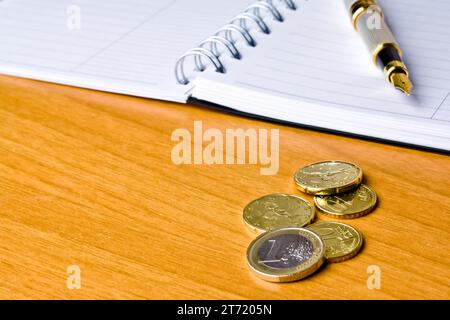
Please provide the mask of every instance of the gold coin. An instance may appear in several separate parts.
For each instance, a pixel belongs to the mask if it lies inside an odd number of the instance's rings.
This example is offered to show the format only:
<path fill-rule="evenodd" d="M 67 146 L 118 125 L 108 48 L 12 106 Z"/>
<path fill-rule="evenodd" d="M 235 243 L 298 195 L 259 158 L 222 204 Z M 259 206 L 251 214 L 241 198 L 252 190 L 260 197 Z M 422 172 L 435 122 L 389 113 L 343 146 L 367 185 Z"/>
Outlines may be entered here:
<path fill-rule="evenodd" d="M 314 196 L 314 202 L 319 211 L 323 213 L 337 218 L 346 219 L 358 218 L 372 211 L 376 205 L 377 201 L 377 196 L 375 192 L 364 184 L 361 184 L 358 188 L 344 193 L 325 196 Z"/>
<path fill-rule="evenodd" d="M 270 230 L 288 227 L 303 227 L 311 223 L 314 218 L 314 207 L 305 200 L 298 196 L 285 194 L 272 194 L 270 195 L 266 195 L 251 202 L 244 208 L 243 215 L 244 221 L 249 228 L 251 230 L 258 233 L 265 232 Z"/>
<path fill-rule="evenodd" d="M 324 257 L 331 263 L 341 262 L 352 258 L 358 254 L 363 244 L 363 235 L 352 226 L 339 222 L 327 221 L 325 222 L 318 222 L 307 227 L 307 229 L 317 233 L 322 239 L 325 245 L 325 250 Z"/>
<path fill-rule="evenodd" d="M 345 192 L 357 187 L 362 181 L 363 175 L 361 168 L 354 164 L 342 161 L 324 161 L 307 165 L 296 172 L 294 176 L 294 180 L 299 190 L 308 194 L 321 195 L 327 195 Z"/>
<path fill-rule="evenodd" d="M 302 228 L 284 228 L 264 233 L 257 237 L 249 246 L 247 252 L 247 258 L 248 264 L 252 271 L 259 277 L 267 281 L 274 282 L 290 282 L 302 279 L 310 275 L 320 268 L 324 261 L 324 244 L 319 235 L 309 230 Z"/>

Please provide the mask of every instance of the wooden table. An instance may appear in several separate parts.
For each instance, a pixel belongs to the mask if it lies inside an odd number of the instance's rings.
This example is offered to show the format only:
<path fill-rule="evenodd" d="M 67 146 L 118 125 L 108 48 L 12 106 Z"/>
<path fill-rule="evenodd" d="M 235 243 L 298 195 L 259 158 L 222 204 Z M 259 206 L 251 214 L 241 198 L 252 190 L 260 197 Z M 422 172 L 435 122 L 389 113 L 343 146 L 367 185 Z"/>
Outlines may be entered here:
<path fill-rule="evenodd" d="M 246 119 L 197 107 L 130 97 L 1 76 L 0 85 L 0 298 L 60 298 L 67 299 L 90 298 L 187 299 L 208 298 L 295 299 L 450 298 L 450 157 L 442 155 Z M 359 229 L 365 236 L 365 247 L 357 257 L 346 262 L 328 265 L 319 273 L 301 282 L 286 284 L 267 283 L 254 277 L 246 266 L 245 251 L 254 236 L 244 228 L 241 209 L 251 200 L 265 194 L 279 192 L 298 194 L 292 180 L 293 171 L 308 163 L 326 159 L 340 159 L 355 162 L 363 168 L 367 183 L 378 193 L 380 201 L 377 210 L 368 216 L 347 222 Z M 202 120 L 204 128 L 280 129 L 280 169 L 278 175 L 262 176 L 257 165 L 176 165 L 171 162 L 171 151 L 175 144 L 170 137 L 176 128 L 193 129 L 193 120 Z M 367 267 L 377 265 L 381 271 L 381 288 L 372 290 L 367 288 Z M 81 269 L 81 289 L 69 289 L 66 283 L 74 265 Z"/>

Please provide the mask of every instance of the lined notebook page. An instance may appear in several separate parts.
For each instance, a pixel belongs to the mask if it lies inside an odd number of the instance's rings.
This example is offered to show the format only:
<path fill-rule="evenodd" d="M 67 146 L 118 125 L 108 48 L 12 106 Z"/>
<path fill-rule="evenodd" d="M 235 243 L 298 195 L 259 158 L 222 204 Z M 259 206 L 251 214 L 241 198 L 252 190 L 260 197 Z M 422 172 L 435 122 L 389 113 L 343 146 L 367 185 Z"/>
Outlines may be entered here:
<path fill-rule="evenodd" d="M 369 53 L 352 27 L 341 2 L 336 0 L 299 1 L 299 9 L 294 12 L 284 12 L 287 20 L 282 23 L 269 21 L 273 31 L 269 36 L 258 35 L 260 44 L 255 49 L 242 47 L 243 61 L 228 61 L 227 74 L 222 75 L 209 72 L 199 78 L 194 94 L 197 98 L 208 100 L 244 111 L 280 119 L 360 134 L 373 135 L 398 141 L 406 139 L 401 135 L 408 135 L 412 143 L 428 145 L 427 141 L 435 136 L 448 140 L 441 143 L 450 148 L 450 2 L 446 0 L 423 1 L 419 0 L 379 0 L 396 37 L 405 53 L 405 60 L 410 70 L 415 87 L 414 94 L 408 97 L 392 88 L 385 80 L 382 73 L 371 62 Z M 416 133 L 430 135 L 417 140 Z M 316 114 L 321 105 L 326 114 Z M 221 96 L 220 91 L 227 91 L 227 96 Z M 236 94 L 230 97 L 231 87 Z M 221 85 L 209 85 L 214 82 Z"/>
<path fill-rule="evenodd" d="M 209 35 L 238 12 L 251 1 L 233 0 L 193 0 L 189 1 L 175 0 L 39 0 L 1 0 L 0 5 L 0 73 L 8 74 L 104 90 L 171 100 L 184 101 L 186 88 L 176 85 L 173 70 L 176 59 L 187 50 Z"/>

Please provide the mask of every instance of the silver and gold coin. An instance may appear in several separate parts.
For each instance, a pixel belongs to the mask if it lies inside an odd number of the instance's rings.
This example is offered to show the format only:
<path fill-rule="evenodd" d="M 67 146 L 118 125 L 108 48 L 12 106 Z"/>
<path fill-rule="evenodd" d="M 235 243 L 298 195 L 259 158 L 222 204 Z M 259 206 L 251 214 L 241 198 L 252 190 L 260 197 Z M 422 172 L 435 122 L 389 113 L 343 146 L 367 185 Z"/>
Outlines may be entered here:
<path fill-rule="evenodd" d="M 324 255 L 328 262 L 333 263 L 341 262 L 352 258 L 358 254 L 362 247 L 363 243 L 363 237 L 361 233 L 352 226 L 340 222 L 328 221 L 314 223 L 306 228 L 316 233 L 317 233 L 323 241 L 325 246 L 325 251 Z"/>
<path fill-rule="evenodd" d="M 354 164 L 342 161 L 324 161 L 307 165 L 296 172 L 294 176 L 294 180 L 299 190 L 308 194 L 319 195 L 328 195 L 345 192 L 357 187 L 362 182 L 363 176 L 361 168 Z"/>
<path fill-rule="evenodd" d="M 310 275 L 320 268 L 324 261 L 324 243 L 318 234 L 309 230 L 302 228 L 285 228 L 267 232 L 257 237 L 249 246 L 247 253 L 247 258 L 248 264 L 252 271 L 259 277 L 267 281 L 274 282 L 290 282 L 299 280 Z"/>
<path fill-rule="evenodd" d="M 255 232 L 260 233 L 275 229 L 290 227 L 303 227 L 311 223 L 314 218 L 314 207 L 307 201 L 298 196 L 286 194 L 270 194 L 257 199 L 251 202 L 244 208 L 243 217 L 245 223 L 249 229 Z"/>
<path fill-rule="evenodd" d="M 371 212 L 377 204 L 377 196 L 375 192 L 367 186 L 362 184 L 357 188 L 345 193 L 323 196 L 314 196 L 314 202 L 318 210 L 323 213 L 341 219 L 351 219 L 360 217 Z"/>

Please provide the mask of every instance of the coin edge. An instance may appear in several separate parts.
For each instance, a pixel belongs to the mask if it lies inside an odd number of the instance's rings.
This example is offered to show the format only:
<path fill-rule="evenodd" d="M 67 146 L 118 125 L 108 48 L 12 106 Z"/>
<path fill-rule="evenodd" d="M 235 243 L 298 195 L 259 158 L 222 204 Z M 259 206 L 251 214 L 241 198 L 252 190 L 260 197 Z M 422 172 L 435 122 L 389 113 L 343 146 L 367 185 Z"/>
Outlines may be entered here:
<path fill-rule="evenodd" d="M 309 225 L 315 220 L 316 216 L 316 209 L 314 204 L 312 204 L 307 200 L 297 195 L 290 194 L 286 193 L 274 193 L 272 194 L 268 194 L 255 199 L 251 201 L 245 206 L 243 210 L 242 217 L 247 229 L 251 232 L 259 235 L 263 233 L 280 229 L 289 228 L 289 226 L 271 229 L 268 230 L 255 226 L 249 222 L 245 219 L 245 211 L 248 206 L 254 202 L 268 196 L 275 195 L 280 195 L 294 197 L 303 201 L 310 207 L 312 212 L 311 217 L 308 221 L 307 223 L 300 227 L 298 226 L 294 226 L 294 228 L 303 228 Z"/>
<path fill-rule="evenodd" d="M 306 228 L 289 227 L 268 231 L 263 233 L 253 240 L 249 245 L 247 249 L 246 256 L 247 263 L 253 274 L 254 274 L 259 278 L 269 282 L 280 283 L 295 282 L 306 278 L 315 273 L 324 263 L 327 259 L 325 257 L 325 246 L 324 242 L 320 236 L 315 232 Z M 315 236 L 320 244 L 322 253 L 315 263 L 308 269 L 302 270 L 300 272 L 296 272 L 282 275 L 272 275 L 266 272 L 257 269 L 251 262 L 250 255 L 250 251 L 254 244 L 262 238 L 267 234 L 275 232 L 280 232 L 286 230 L 303 230 L 307 231 Z"/>
<path fill-rule="evenodd" d="M 367 215 L 373 211 L 377 207 L 378 201 L 378 196 L 376 192 L 371 188 L 365 184 L 361 183 L 359 187 L 363 186 L 370 190 L 374 196 L 375 201 L 374 202 L 372 206 L 362 211 L 358 212 L 345 214 L 341 214 L 330 211 L 328 211 L 320 206 L 317 202 L 316 198 L 318 198 L 322 195 L 316 195 L 313 199 L 314 205 L 318 212 L 331 217 L 343 220 L 348 220 L 362 217 L 363 216 Z M 328 196 L 332 196 L 337 194 L 333 194 L 331 195 L 325 195 Z"/>
<path fill-rule="evenodd" d="M 357 187 L 362 183 L 364 176 L 363 171 L 361 167 L 352 162 L 340 160 L 324 160 L 326 161 L 321 161 L 310 163 L 302 167 L 295 172 L 293 178 L 296 185 L 297 189 L 304 193 L 311 195 L 330 195 L 347 192 Z M 306 186 L 297 181 L 296 177 L 298 172 L 304 168 L 312 165 L 321 163 L 325 163 L 327 162 L 339 162 L 353 165 L 354 166 L 359 169 L 360 173 L 356 179 L 350 183 L 343 186 L 324 189 L 322 188 L 314 188 Z"/>
<path fill-rule="evenodd" d="M 349 227 L 355 231 L 359 236 L 360 240 L 360 242 L 356 249 L 349 253 L 345 255 L 337 257 L 331 258 L 327 258 L 325 255 L 325 250 L 324 252 L 324 256 L 328 263 L 338 263 L 350 260 L 351 259 L 358 255 L 362 249 L 364 244 L 365 243 L 363 234 L 357 229 L 351 225 L 342 222 L 336 221 L 321 221 L 316 223 L 333 223 L 342 224 Z M 320 236 L 316 231 L 315 233 L 320 237 Z M 313 225 L 309 225 L 311 226 L 306 227 L 307 229 Z M 325 241 L 323 241 L 324 243 L 324 247 L 325 245 Z M 314 232 L 313 230 L 310 231 Z"/>

